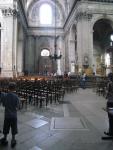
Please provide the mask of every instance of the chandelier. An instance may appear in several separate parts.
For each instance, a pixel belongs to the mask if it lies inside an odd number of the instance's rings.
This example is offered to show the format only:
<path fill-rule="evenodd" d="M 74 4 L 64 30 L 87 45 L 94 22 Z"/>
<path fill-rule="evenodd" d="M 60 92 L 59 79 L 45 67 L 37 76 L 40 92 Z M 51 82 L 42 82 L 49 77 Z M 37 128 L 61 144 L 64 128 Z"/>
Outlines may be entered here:
<path fill-rule="evenodd" d="M 55 7 L 54 16 L 55 14 L 54 19 L 55 19 L 54 22 L 55 20 L 55 25 L 54 30 L 55 28 L 55 34 L 54 39 L 55 37 L 54 42 L 54 54 L 53 55 L 51 54 L 49 55 L 50 59 L 57 61 L 55 60 L 60 59 L 61 59 L 62 56 L 60 52 L 60 54 L 57 53 L 58 48 L 57 50 L 57 40 L 56 27 L 56 0 L 55 1 Z"/>

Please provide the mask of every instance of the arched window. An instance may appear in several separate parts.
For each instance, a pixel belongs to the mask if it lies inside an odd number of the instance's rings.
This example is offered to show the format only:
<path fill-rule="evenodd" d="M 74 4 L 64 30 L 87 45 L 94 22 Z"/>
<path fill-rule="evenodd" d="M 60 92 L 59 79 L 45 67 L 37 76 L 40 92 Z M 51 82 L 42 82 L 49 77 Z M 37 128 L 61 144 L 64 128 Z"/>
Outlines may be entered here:
<path fill-rule="evenodd" d="M 49 50 L 45 49 L 44 48 L 41 52 L 41 56 L 49 56 L 50 54 Z"/>
<path fill-rule="evenodd" d="M 40 23 L 44 25 L 51 25 L 52 23 L 52 9 L 50 5 L 48 4 L 43 4 L 40 6 L 39 13 Z"/>

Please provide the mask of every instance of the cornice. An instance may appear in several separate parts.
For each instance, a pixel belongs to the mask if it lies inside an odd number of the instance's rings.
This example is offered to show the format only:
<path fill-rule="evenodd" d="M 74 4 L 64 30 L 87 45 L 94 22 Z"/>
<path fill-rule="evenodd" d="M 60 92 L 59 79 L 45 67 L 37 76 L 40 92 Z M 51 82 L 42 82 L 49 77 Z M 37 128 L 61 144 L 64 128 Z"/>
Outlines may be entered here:
<path fill-rule="evenodd" d="M 55 29 L 52 27 L 29 27 L 28 30 L 28 35 L 32 35 L 39 36 L 37 35 L 45 36 L 49 36 L 49 35 L 54 37 L 55 35 Z M 63 28 L 57 28 L 56 31 L 56 36 L 60 36 L 58 35 L 63 36 L 64 35 L 64 31 Z"/>
<path fill-rule="evenodd" d="M 28 27 L 28 29 L 34 29 L 37 30 L 35 29 L 42 30 L 54 30 L 55 32 L 55 27 L 36 27 L 32 26 L 34 27 Z M 63 30 L 63 28 L 59 27 L 57 27 L 56 30 Z"/>

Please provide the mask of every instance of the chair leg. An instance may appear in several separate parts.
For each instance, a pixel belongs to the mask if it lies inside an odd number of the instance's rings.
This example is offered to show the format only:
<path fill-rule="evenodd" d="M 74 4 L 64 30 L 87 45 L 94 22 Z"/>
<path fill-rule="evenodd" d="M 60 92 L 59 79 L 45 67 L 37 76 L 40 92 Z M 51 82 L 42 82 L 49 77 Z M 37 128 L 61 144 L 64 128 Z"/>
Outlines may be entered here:
<path fill-rule="evenodd" d="M 40 108 L 42 108 L 42 99 L 40 99 Z"/>

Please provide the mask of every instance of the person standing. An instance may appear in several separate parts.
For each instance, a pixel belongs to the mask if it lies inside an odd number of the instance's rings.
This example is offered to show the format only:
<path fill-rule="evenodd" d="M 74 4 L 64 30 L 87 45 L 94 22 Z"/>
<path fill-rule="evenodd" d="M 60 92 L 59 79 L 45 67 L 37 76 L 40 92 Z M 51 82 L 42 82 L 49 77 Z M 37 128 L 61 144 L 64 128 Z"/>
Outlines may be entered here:
<path fill-rule="evenodd" d="M 86 74 L 84 73 L 81 78 L 81 86 L 84 90 L 85 89 L 86 79 Z"/>
<path fill-rule="evenodd" d="M 107 101 L 107 108 L 106 108 L 108 115 L 109 124 L 109 128 L 107 132 L 106 131 L 103 133 L 109 137 L 102 137 L 103 141 L 105 139 L 113 139 L 113 76 L 111 77 L 110 75 L 110 79 L 108 75 L 108 77 L 109 81 L 108 80 L 107 87 L 107 97 L 105 98 L 109 99 Z"/>
<path fill-rule="evenodd" d="M 2 145 L 6 145 L 8 144 L 7 137 L 7 136 L 9 133 L 10 127 L 11 129 L 12 134 L 11 147 L 14 147 L 16 145 L 16 141 L 15 136 L 18 132 L 17 127 L 17 111 L 19 104 L 19 99 L 17 95 L 15 93 L 16 86 L 15 82 L 10 82 L 9 85 L 9 91 L 6 96 L 2 99 L 3 106 L 5 107 L 4 118 L 3 132 L 4 136 L 1 140 L 0 138 L 0 142 Z"/>
<path fill-rule="evenodd" d="M 1 104 L 1 90 L 0 92 L 0 106 Z M 2 132 L 0 128 L 0 134 Z"/>

